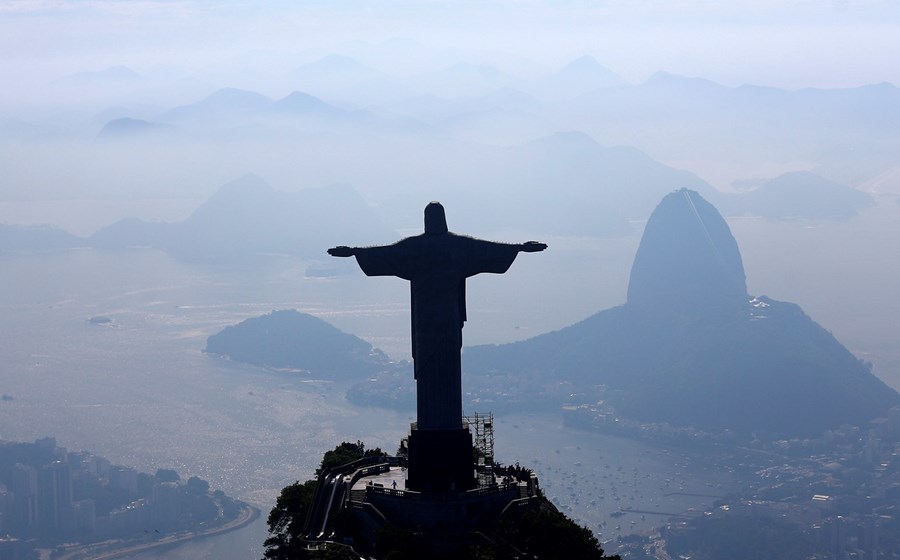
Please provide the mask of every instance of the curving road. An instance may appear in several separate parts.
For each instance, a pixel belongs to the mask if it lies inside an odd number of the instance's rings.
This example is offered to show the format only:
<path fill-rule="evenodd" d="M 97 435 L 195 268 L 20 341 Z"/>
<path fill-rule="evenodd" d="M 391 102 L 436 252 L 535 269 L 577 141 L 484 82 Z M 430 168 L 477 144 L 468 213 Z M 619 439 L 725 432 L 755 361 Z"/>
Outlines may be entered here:
<path fill-rule="evenodd" d="M 259 509 L 249 505 L 244 505 L 239 516 L 226 524 L 203 531 L 197 531 L 166 536 L 159 540 L 135 544 L 130 546 L 122 542 L 122 548 L 104 551 L 96 550 L 110 544 L 110 542 L 85 545 L 68 551 L 62 555 L 54 558 L 54 560 L 109 560 L 150 550 L 156 548 L 184 542 L 194 539 L 207 537 L 225 533 L 241 528 L 254 521 L 261 514 Z"/>

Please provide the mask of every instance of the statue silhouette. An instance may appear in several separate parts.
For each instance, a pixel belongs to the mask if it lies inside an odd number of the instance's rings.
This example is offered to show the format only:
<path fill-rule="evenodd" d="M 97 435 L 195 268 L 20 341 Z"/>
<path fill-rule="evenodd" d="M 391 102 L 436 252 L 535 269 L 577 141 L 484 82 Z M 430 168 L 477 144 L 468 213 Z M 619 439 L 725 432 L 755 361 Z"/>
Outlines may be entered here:
<path fill-rule="evenodd" d="M 338 246 L 327 250 L 330 255 L 338 257 L 355 256 L 358 264 L 367 276 L 396 276 L 409 281 L 411 289 L 411 314 L 412 352 L 417 390 L 417 429 L 422 430 L 458 429 L 462 427 L 462 399 L 460 354 L 462 343 L 462 328 L 466 320 L 465 279 L 480 273 L 506 273 L 519 252 L 536 252 L 545 250 L 547 244 L 531 241 L 521 244 L 496 243 L 448 232 L 444 209 L 440 203 L 432 202 L 425 207 L 425 230 L 423 234 L 406 238 L 389 246 L 357 247 Z"/>

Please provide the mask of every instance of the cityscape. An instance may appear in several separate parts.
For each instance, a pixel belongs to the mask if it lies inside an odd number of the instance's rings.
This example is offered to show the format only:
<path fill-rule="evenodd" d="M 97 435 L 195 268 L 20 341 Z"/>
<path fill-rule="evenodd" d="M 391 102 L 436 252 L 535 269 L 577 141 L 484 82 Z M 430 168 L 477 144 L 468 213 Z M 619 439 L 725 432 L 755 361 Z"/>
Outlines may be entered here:
<path fill-rule="evenodd" d="M 228 497 L 219 490 L 211 492 L 207 482 L 194 476 L 182 481 L 177 471 L 160 469 L 153 476 L 128 467 L 112 465 L 107 459 L 84 451 L 70 452 L 58 446 L 55 438 L 47 437 L 31 443 L 0 442 L 0 472 L 4 473 L 0 485 L 0 529 L 5 535 L 0 541 L 0 558 L 13 560 L 32 558 L 39 551 L 53 552 L 53 558 L 117 557 L 112 551 L 137 551 L 148 544 L 173 543 L 179 537 L 186 538 L 234 527 L 247 522 L 258 513 L 254 508 Z"/>

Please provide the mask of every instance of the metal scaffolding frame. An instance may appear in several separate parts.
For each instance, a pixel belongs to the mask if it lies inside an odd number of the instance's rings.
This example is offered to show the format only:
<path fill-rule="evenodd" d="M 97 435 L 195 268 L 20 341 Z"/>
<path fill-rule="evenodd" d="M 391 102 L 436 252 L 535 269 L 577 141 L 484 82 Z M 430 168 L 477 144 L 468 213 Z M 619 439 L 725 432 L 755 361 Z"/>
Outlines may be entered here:
<path fill-rule="evenodd" d="M 479 482 L 489 483 L 493 480 L 492 469 L 494 462 L 494 446 L 493 417 L 492 413 L 480 413 L 476 412 L 470 416 L 464 416 L 464 420 L 471 432 L 473 437 L 473 447 L 477 454 L 477 462 L 479 466 Z M 480 480 L 484 477 L 484 481 Z"/>

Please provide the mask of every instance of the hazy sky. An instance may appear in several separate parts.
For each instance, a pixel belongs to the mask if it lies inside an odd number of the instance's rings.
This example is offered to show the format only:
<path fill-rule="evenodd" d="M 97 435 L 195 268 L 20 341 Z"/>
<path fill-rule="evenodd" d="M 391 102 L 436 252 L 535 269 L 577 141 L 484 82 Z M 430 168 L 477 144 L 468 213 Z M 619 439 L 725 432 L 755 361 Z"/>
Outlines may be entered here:
<path fill-rule="evenodd" d="M 790 87 L 817 86 L 850 86 L 882 81 L 900 82 L 900 2 L 889 0 L 455 0 L 230 1 L 210 0 L 6 0 L 0 3 L 0 67 L 8 98 L 60 75 L 124 64 L 142 73 L 176 68 L 187 72 L 240 70 L 252 57 L 273 54 L 301 63 L 350 41 L 380 42 L 395 37 L 411 38 L 427 47 L 476 54 L 488 52 L 515 72 L 517 57 L 533 60 L 550 70 L 581 54 L 590 54 L 629 80 L 640 81 L 656 70 L 707 77 L 729 85 L 752 83 Z"/>

